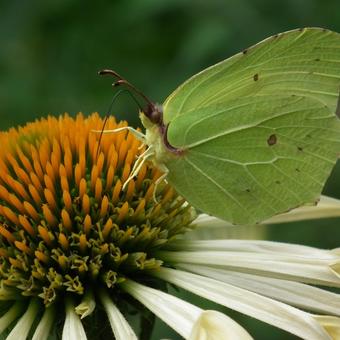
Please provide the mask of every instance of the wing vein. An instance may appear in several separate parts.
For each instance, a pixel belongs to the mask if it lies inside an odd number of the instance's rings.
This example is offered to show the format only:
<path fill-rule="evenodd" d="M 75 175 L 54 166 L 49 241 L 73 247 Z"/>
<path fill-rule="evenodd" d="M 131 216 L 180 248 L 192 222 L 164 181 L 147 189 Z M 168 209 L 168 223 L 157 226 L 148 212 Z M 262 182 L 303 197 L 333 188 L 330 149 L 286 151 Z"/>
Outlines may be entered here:
<path fill-rule="evenodd" d="M 230 192 L 224 188 L 217 182 L 212 178 L 205 173 L 195 164 L 187 158 L 182 158 L 190 165 L 204 177 L 214 185 L 223 193 L 227 196 L 233 201 L 243 210 L 248 214 L 246 215 L 251 215 L 249 211 L 243 206 L 239 200 L 235 198 L 232 194 L 228 193 Z"/>
<path fill-rule="evenodd" d="M 188 149 L 196 147 L 210 141 L 233 133 L 252 128 L 256 127 L 260 127 L 267 128 L 270 130 L 273 130 L 273 127 L 267 127 L 263 125 L 262 124 L 269 121 L 292 113 L 300 112 L 300 110 L 292 110 L 290 111 L 286 111 L 274 116 L 269 117 L 260 121 L 254 123 L 250 123 L 245 125 L 238 126 L 232 129 L 228 129 L 221 132 L 200 140 L 194 143 L 184 146 Z M 326 127 L 321 129 L 326 129 L 327 131 Z M 294 126 L 292 127 L 296 127 L 298 126 Z M 187 131 L 186 134 L 188 133 Z"/>

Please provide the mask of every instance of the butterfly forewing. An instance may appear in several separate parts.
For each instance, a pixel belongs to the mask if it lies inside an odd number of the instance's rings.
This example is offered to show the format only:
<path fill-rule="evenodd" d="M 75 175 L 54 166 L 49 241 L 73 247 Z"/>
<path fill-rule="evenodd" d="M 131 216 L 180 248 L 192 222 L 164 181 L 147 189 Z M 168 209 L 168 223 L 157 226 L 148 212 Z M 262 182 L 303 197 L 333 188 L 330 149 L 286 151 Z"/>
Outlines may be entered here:
<path fill-rule="evenodd" d="M 339 72 L 340 66 L 340 34 L 335 32 L 317 28 L 308 28 L 300 30 L 296 30 L 272 36 L 248 49 L 199 73 L 188 80 L 170 95 L 164 104 L 164 116 L 165 122 L 169 122 L 176 116 L 197 108 L 221 104 L 230 99 L 246 96 L 254 97 L 259 95 L 270 94 L 276 95 L 297 94 L 313 97 L 329 106 L 331 110 L 335 109 L 339 90 L 340 76 Z"/>

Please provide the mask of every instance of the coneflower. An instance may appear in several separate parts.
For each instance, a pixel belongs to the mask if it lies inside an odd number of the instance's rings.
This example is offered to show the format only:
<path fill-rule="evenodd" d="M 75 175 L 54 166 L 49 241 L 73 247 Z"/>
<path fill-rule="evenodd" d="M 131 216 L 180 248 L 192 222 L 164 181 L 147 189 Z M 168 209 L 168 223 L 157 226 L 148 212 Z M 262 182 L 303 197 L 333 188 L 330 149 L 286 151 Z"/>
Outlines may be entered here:
<path fill-rule="evenodd" d="M 193 223 L 197 213 L 164 181 L 155 188 L 155 182 L 162 174 L 149 164 L 144 164 L 136 176 L 123 188 L 137 158 L 146 149 L 133 135 L 125 131 L 104 135 L 99 145 L 99 135 L 92 131 L 102 129 L 103 122 L 96 113 L 87 118 L 79 115 L 74 119 L 68 116 L 43 119 L 19 128 L 0 133 L 0 301 L 0 332 L 9 339 L 48 339 L 51 334 L 62 334 L 63 339 L 79 339 L 107 337 L 106 323 L 111 325 L 113 339 L 136 339 L 135 331 L 125 319 L 131 309 L 145 314 L 145 307 L 161 318 L 185 338 L 196 339 L 251 338 L 244 329 L 225 315 L 214 311 L 206 311 L 166 293 L 167 282 L 175 285 L 308 339 L 325 339 L 339 333 L 340 298 L 338 294 L 307 285 L 309 283 L 340 287 L 339 270 L 340 257 L 338 252 L 262 241 L 215 240 L 211 241 L 178 240 L 178 236 L 197 226 L 221 223 L 214 218 L 201 216 Z M 340 210 L 339 201 L 327 203 L 327 210 L 323 204 L 313 210 L 329 216 Z M 127 126 L 126 122 L 117 123 L 111 116 L 106 127 L 112 130 Z M 142 321 L 140 333 L 146 339 L 151 332 Z M 316 316 L 295 308 L 291 305 L 325 314 Z"/>

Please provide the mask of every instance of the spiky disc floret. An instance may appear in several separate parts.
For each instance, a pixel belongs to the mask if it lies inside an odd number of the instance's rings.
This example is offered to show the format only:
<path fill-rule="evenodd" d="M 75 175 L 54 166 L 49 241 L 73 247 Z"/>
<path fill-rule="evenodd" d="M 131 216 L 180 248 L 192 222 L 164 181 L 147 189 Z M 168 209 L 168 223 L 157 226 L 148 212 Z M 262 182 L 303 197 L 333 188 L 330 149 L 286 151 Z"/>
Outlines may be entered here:
<path fill-rule="evenodd" d="M 90 287 L 100 284 L 112 289 L 127 276 L 137 277 L 143 270 L 159 267 L 161 262 L 152 256 L 152 252 L 166 243 L 170 239 L 187 229 L 194 216 L 192 209 L 170 187 L 164 183 L 157 188 L 157 203 L 152 199 L 156 180 L 162 174 L 156 169 L 145 163 L 135 179 L 130 180 L 125 190 L 121 188 L 129 175 L 137 156 L 142 153 L 144 148 L 134 136 L 126 131 L 104 135 L 98 146 L 99 135 L 91 130 L 102 129 L 103 122 L 96 113 L 87 118 L 79 115 L 74 119 L 66 115 L 58 119 L 50 117 L 0 134 L 0 254 L 1 258 L 0 275 L 3 289 L 8 286 L 16 289 L 24 296 L 40 296 L 48 306 L 66 291 L 81 295 Z M 114 118 L 109 118 L 106 128 L 113 129 L 126 126 L 126 122 L 116 123 Z"/>

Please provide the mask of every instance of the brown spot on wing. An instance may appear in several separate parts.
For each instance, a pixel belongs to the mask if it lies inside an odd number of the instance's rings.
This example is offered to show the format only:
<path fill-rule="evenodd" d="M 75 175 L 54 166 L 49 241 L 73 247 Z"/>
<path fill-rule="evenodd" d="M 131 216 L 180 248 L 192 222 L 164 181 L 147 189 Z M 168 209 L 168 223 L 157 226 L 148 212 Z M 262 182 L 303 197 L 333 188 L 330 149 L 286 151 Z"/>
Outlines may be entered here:
<path fill-rule="evenodd" d="M 259 75 L 257 74 L 256 73 L 253 77 L 254 81 L 257 81 L 259 79 Z"/>
<path fill-rule="evenodd" d="M 267 140 L 267 144 L 270 146 L 272 146 L 276 144 L 277 142 L 277 138 L 275 134 L 272 134 L 272 136 L 271 134 Z"/>

